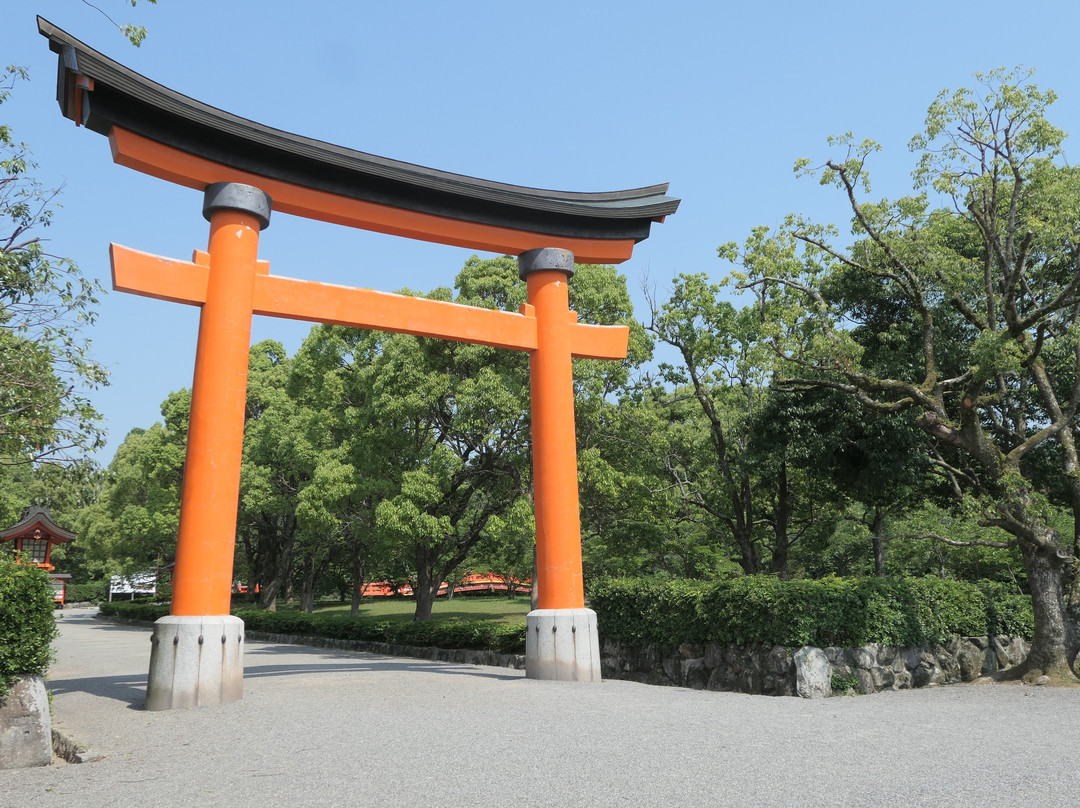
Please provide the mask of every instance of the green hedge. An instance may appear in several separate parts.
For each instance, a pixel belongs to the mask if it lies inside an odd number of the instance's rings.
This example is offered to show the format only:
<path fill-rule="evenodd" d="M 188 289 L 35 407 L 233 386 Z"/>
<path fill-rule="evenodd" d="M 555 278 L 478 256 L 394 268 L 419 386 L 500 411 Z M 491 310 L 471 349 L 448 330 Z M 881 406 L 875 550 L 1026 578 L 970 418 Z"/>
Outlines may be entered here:
<path fill-rule="evenodd" d="M 1033 623 L 1029 598 L 1006 594 L 1001 588 L 930 578 L 885 580 L 877 578 L 829 578 L 818 580 L 785 581 L 769 576 L 749 576 L 713 582 L 677 581 L 654 579 L 600 579 L 589 586 L 589 602 L 597 614 L 601 637 L 631 642 L 649 642 L 672 646 L 686 642 L 723 645 L 840 646 L 854 647 L 872 643 L 906 646 L 945 641 L 953 637 L 1004 634 L 1033 635 Z"/>
<path fill-rule="evenodd" d="M 65 589 L 65 603 L 98 602 L 108 599 L 108 582 L 102 581 L 87 583 L 79 584 L 68 583 Z"/>
<path fill-rule="evenodd" d="M 1008 585 L 996 582 L 983 581 L 978 585 L 989 601 L 989 613 L 992 629 L 991 633 L 1022 636 L 1026 638 L 1034 637 L 1034 620 L 1030 596 L 1016 594 Z"/>
<path fill-rule="evenodd" d="M 5 697 L 16 678 L 25 675 L 44 675 L 51 659 L 51 643 L 57 632 L 54 616 L 53 590 L 48 577 L 42 569 L 17 564 L 7 559 L 0 559 L 0 699 Z"/>
<path fill-rule="evenodd" d="M 163 604 L 146 601 L 137 601 L 125 600 L 123 601 L 104 602 L 99 604 L 99 610 L 101 614 L 136 620 L 143 620 L 152 622 L 170 613 L 170 604 Z"/>
<path fill-rule="evenodd" d="M 711 586 L 708 582 L 685 579 L 625 578 L 602 578 L 594 581 L 587 592 L 590 606 L 598 614 L 598 628 L 603 636 L 630 642 L 676 645 L 685 642 L 701 643 L 710 642 L 705 624 L 698 616 L 699 604 L 704 593 Z"/>
<path fill-rule="evenodd" d="M 505 625 L 492 621 L 383 621 L 330 614 L 309 614 L 293 611 L 269 611 L 253 609 L 243 609 L 233 612 L 244 621 L 246 630 L 338 639 L 368 641 L 417 646 L 431 646 L 519 654 L 525 651 L 525 625 Z M 169 606 L 124 602 L 100 604 L 102 614 L 133 619 L 153 621 L 169 612 Z"/>

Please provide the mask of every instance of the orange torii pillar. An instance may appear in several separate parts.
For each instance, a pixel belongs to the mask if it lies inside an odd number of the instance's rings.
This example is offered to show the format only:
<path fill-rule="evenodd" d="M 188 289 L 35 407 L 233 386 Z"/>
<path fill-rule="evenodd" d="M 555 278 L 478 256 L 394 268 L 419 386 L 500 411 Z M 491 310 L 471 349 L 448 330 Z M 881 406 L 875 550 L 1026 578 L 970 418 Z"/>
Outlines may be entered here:
<path fill-rule="evenodd" d="M 149 711 L 234 701 L 243 697 L 243 621 L 230 614 L 231 583 L 238 503 L 251 324 L 260 229 L 268 227 L 272 200 L 259 189 L 235 183 L 214 183 L 205 190 L 203 214 L 210 222 L 208 280 L 200 319 L 183 487 L 171 614 L 158 620 L 154 627 L 146 706 Z"/>
<path fill-rule="evenodd" d="M 572 365 L 572 334 L 577 314 L 569 309 L 568 282 L 574 273 L 574 255 L 568 250 L 549 248 L 530 250 L 519 256 L 519 276 L 527 282 L 528 301 L 535 311 L 538 347 L 530 353 L 530 379 L 534 499 L 539 607 L 527 616 L 526 674 L 529 679 L 601 681 L 600 658 L 595 612 L 584 607 L 578 480 Z"/>

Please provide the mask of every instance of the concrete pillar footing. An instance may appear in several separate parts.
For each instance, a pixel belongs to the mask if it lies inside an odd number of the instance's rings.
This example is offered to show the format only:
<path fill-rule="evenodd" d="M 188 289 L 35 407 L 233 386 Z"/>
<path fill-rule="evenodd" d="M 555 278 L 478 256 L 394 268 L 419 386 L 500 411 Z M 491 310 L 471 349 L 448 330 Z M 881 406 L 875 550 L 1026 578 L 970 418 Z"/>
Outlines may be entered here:
<path fill-rule="evenodd" d="M 596 615 L 590 608 L 573 609 L 540 609 L 530 612 L 527 617 L 526 660 L 526 677 L 530 679 L 601 682 L 601 668 Z"/>
<path fill-rule="evenodd" d="M 185 707 L 210 705 L 240 700 L 243 693 L 243 643 L 244 625 L 241 619 L 231 615 L 185 616 L 168 615 L 156 621 L 151 639 L 152 648 L 147 688 L 146 710 L 155 711 Z"/>

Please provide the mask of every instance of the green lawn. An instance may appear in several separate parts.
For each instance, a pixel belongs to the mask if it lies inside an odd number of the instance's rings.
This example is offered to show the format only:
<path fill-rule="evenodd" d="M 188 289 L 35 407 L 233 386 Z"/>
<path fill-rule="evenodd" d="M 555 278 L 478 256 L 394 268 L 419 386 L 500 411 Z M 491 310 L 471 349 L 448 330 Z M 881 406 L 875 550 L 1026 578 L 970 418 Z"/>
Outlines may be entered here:
<path fill-rule="evenodd" d="M 529 596 L 522 595 L 512 599 L 502 596 L 464 597 L 459 595 L 451 600 L 439 597 L 433 605 L 432 620 L 488 620 L 509 624 L 524 624 L 530 608 Z M 415 610 L 415 601 L 411 599 L 380 598 L 363 601 L 360 607 L 360 617 L 394 621 L 412 621 Z M 315 607 L 315 614 L 349 613 L 350 605 L 336 602 L 318 602 Z M 279 603 L 279 610 L 298 609 L 298 605 L 289 606 Z"/>

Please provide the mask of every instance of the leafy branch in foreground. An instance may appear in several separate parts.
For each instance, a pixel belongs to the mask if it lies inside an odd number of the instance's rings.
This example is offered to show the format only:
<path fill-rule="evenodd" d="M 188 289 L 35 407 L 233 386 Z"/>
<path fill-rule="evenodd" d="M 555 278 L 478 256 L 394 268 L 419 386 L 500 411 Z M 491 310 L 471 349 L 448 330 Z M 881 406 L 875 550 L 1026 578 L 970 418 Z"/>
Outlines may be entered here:
<path fill-rule="evenodd" d="M 89 343 L 80 334 L 80 329 L 93 323 L 101 287 L 96 281 L 83 277 L 73 261 L 50 253 L 41 232 L 52 223 L 58 191 L 45 189 L 30 173 L 37 168 L 26 145 L 16 141 L 10 128 L 0 124 L 0 464 L 66 461 L 78 452 L 95 449 L 103 443 L 100 418 L 83 391 L 106 384 L 106 371 L 89 356 Z M 26 70 L 12 65 L 0 74 L 0 105 L 8 99 L 16 80 L 27 78 Z"/>

